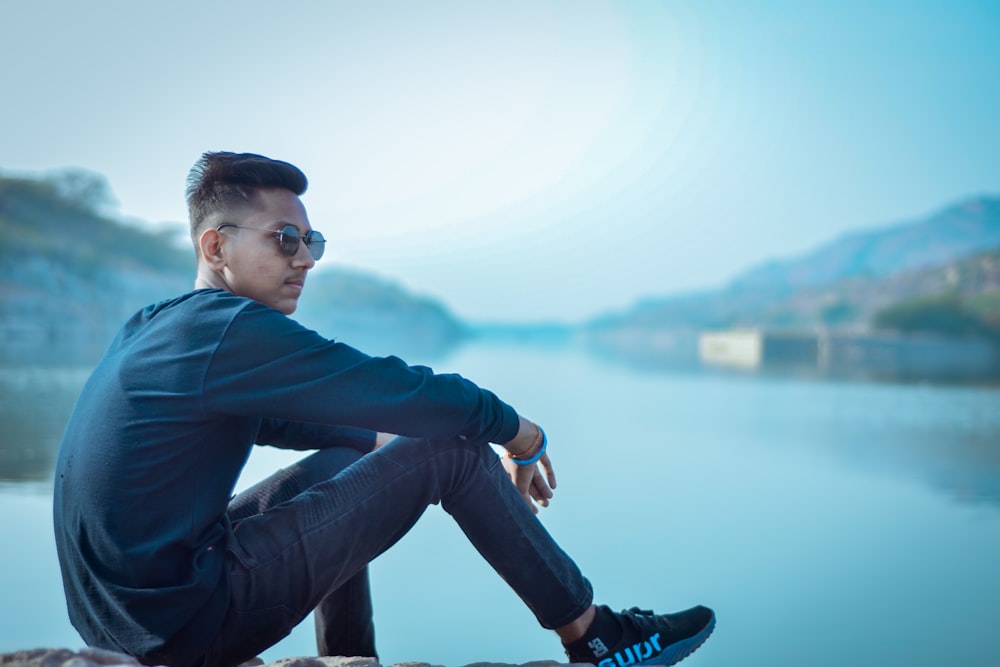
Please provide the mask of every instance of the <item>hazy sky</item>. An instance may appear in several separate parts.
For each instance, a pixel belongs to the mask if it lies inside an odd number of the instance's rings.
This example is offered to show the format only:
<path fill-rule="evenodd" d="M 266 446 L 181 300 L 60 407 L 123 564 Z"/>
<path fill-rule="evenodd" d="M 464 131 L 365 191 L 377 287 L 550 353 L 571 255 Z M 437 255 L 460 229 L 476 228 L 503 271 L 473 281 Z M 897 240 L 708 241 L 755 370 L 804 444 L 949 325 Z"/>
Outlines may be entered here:
<path fill-rule="evenodd" d="M 107 176 L 125 215 L 153 222 L 184 221 L 183 183 L 187 170 L 204 150 L 253 151 L 291 161 L 306 170 L 311 186 L 304 198 L 313 224 L 331 240 L 325 261 L 369 269 L 444 301 L 461 317 L 474 320 L 576 320 L 629 306 L 639 298 L 719 285 L 765 258 L 795 255 L 847 231 L 916 218 L 969 195 L 1000 192 L 1000 2 L 721 1 L 343 2 L 172 2 L 0 0 L 0 170 L 21 173 L 79 165 Z"/>

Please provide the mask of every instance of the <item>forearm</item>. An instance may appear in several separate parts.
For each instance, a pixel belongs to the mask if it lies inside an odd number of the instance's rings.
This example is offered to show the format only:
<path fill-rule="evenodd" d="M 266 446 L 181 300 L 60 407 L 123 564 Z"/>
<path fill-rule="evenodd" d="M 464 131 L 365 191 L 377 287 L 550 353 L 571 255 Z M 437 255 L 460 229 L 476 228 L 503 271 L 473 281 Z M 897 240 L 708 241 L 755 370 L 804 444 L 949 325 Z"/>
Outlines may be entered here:
<path fill-rule="evenodd" d="M 350 426 L 330 425 L 271 419 L 262 419 L 256 443 L 284 449 L 305 450 L 314 450 L 332 447 L 348 447 L 366 453 L 371 451 L 378 446 L 378 435 L 373 431 Z"/>
<path fill-rule="evenodd" d="M 271 309 L 249 305 L 234 319 L 214 355 L 204 383 L 205 409 L 218 414 L 273 417 L 290 421 L 346 425 L 415 437 L 442 438 L 461 436 L 473 441 L 502 443 L 514 436 L 518 425 L 516 412 L 496 395 L 455 374 L 435 374 L 429 367 L 409 366 L 396 357 L 371 357 L 347 345 L 325 339 Z M 261 340 L 261 331 L 270 335 Z"/>
<path fill-rule="evenodd" d="M 513 458 L 527 458 L 536 453 L 542 442 L 542 437 L 540 428 L 534 423 L 519 415 L 519 424 L 517 433 L 513 439 L 502 445 Z"/>
<path fill-rule="evenodd" d="M 540 442 L 540 428 L 532 422 L 519 415 L 518 431 L 514 438 L 502 446 L 512 455 L 523 458 L 534 454 Z M 399 436 L 391 433 L 378 432 L 375 440 L 374 449 L 377 449 Z"/>

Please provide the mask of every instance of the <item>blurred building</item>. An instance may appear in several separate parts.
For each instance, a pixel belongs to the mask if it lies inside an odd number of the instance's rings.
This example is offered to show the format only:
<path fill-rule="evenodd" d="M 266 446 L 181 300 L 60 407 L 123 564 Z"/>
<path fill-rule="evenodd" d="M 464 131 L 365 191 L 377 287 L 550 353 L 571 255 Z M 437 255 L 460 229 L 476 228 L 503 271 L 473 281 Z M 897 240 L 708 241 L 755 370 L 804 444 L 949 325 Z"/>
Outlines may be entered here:
<path fill-rule="evenodd" d="M 834 375 L 888 377 L 916 379 L 984 379 L 1000 375 L 1000 353 L 990 340 L 975 338 L 953 338 L 925 335 L 908 335 L 828 331 L 795 331 L 752 329 L 703 332 L 699 337 L 698 346 L 699 358 L 704 365 L 749 370 L 783 369 L 812 371 Z"/>

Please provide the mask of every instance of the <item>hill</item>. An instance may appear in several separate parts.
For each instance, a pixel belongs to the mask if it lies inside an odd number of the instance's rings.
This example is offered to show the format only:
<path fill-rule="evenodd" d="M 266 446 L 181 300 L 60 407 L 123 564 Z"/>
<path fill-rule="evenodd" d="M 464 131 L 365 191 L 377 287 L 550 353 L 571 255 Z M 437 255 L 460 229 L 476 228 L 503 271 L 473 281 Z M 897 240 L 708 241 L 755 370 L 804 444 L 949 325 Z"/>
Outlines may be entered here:
<path fill-rule="evenodd" d="M 139 307 L 191 288 L 194 260 L 192 251 L 182 251 L 167 233 L 157 234 L 120 222 L 102 212 L 111 201 L 110 190 L 101 176 L 81 171 L 65 171 L 44 179 L 0 178 L 0 337 L 3 361 L 37 361 L 69 362 L 95 359 L 124 320 Z"/>
<path fill-rule="evenodd" d="M 985 322 L 1000 319 L 1000 248 L 948 261 L 935 266 L 897 271 L 881 278 L 862 277 L 843 279 L 829 284 L 804 288 L 763 308 L 757 316 L 739 324 L 771 327 L 800 328 L 827 327 L 860 329 L 873 328 L 893 328 L 882 315 L 898 307 L 917 304 L 928 300 L 949 301 L 966 308 Z"/>
<path fill-rule="evenodd" d="M 698 334 L 712 329 L 755 328 L 795 330 L 823 328 L 859 332 L 875 329 L 1000 337 L 1000 197 L 980 197 L 953 204 L 923 219 L 845 236 L 794 259 L 768 262 L 738 275 L 725 288 L 645 300 L 626 311 L 598 318 L 587 324 L 580 337 L 594 352 L 645 367 L 664 365 L 673 367 L 697 365 Z"/>
<path fill-rule="evenodd" d="M 983 275 L 989 274 L 990 252 L 1000 248 L 1000 197 L 980 197 L 953 204 L 923 219 L 844 236 L 799 257 L 762 264 L 737 276 L 723 289 L 644 300 L 627 311 L 598 318 L 588 324 L 589 331 L 644 328 L 676 330 L 724 328 L 742 326 L 801 327 L 820 326 L 867 327 L 875 311 L 900 300 L 936 290 L 957 287 L 958 277 L 973 273 L 979 261 Z M 996 288 L 993 283 L 968 279 L 960 288 L 971 294 Z M 977 253 L 988 253 L 980 259 L 960 264 Z"/>
<path fill-rule="evenodd" d="M 753 268 L 734 279 L 730 287 L 738 290 L 765 287 L 788 290 L 797 290 L 854 278 L 879 278 L 902 272 L 943 265 L 974 253 L 1000 247 L 1000 197 L 977 197 L 950 205 L 922 219 L 846 235 L 799 257 L 769 262 Z"/>
<path fill-rule="evenodd" d="M 138 308 L 192 289 L 195 262 L 182 228 L 158 232 L 118 219 L 111 211 L 114 197 L 102 176 L 80 170 L 67 170 L 38 179 L 0 176 L 0 362 L 89 364 L 96 360 L 121 324 Z M 429 359 L 444 352 L 465 334 L 460 324 L 440 305 L 429 299 L 416 297 L 390 282 L 356 272 L 318 270 L 311 274 L 297 319 L 327 336 L 341 338 L 367 351 L 388 352 L 398 343 L 401 354 Z"/>
<path fill-rule="evenodd" d="M 433 299 L 412 294 L 393 282 L 369 274 L 336 268 L 311 274 L 294 318 L 306 326 L 359 348 L 370 354 L 400 356 L 408 360 L 430 359 L 442 355 L 468 335 L 467 329 L 441 304 Z"/>

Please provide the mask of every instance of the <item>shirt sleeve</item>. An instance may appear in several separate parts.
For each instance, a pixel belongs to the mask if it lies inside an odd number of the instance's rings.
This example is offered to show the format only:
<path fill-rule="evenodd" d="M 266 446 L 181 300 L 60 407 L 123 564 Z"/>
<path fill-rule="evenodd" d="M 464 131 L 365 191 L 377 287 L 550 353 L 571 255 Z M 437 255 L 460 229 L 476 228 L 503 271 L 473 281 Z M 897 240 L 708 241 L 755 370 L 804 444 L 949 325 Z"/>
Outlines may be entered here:
<path fill-rule="evenodd" d="M 435 374 L 431 368 L 408 365 L 397 357 L 373 357 L 343 343 L 328 340 L 273 309 L 249 300 L 247 305 L 232 319 L 213 355 L 205 376 L 202 406 L 207 412 L 333 426 L 346 426 L 418 437 L 446 438 L 460 436 L 479 442 L 505 443 L 517 435 L 518 414 L 493 393 L 456 374 Z"/>
<path fill-rule="evenodd" d="M 310 450 L 334 447 L 348 447 L 364 453 L 371 452 L 374 448 L 377 435 L 375 431 L 351 426 L 295 422 L 276 419 L 263 419 L 256 440 L 257 444 L 295 450 Z"/>

